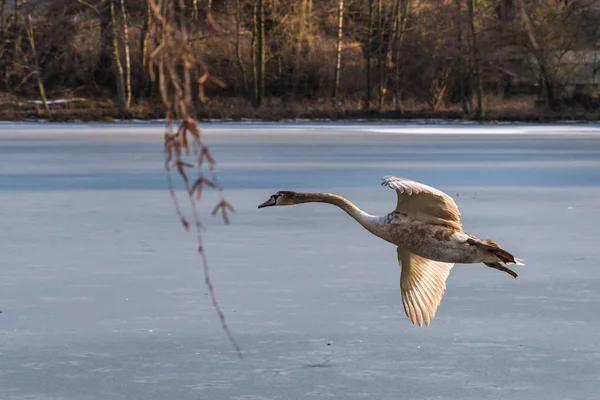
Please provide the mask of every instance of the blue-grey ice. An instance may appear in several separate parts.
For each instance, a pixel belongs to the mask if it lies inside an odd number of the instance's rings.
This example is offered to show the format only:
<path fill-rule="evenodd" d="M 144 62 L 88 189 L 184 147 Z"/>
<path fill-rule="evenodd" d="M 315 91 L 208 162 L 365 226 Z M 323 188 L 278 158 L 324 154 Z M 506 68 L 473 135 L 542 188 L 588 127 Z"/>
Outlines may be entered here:
<path fill-rule="evenodd" d="M 216 157 L 219 176 L 236 211 L 229 227 L 209 215 L 217 196 L 209 193 L 200 207 L 213 282 L 232 331 L 245 357 L 239 360 L 222 331 L 207 294 L 193 234 L 183 230 L 175 215 L 163 172 L 162 124 L 0 124 L 0 253 L 0 400 L 295 399 L 519 399 L 536 400 L 593 399 L 600 394 L 600 279 L 598 235 L 600 220 L 600 130 L 595 124 L 518 125 L 318 123 L 270 124 L 204 124 L 206 139 Z M 326 191 L 341 194 L 371 214 L 384 214 L 395 208 L 396 194 L 380 186 L 380 177 L 391 174 L 409 177 L 439 188 L 456 198 L 466 230 L 482 238 L 490 237 L 527 261 L 516 279 L 481 265 L 457 265 L 450 274 L 443 300 L 430 327 L 418 328 L 404 315 L 398 286 L 399 270 L 394 247 L 369 234 L 339 209 L 320 203 L 260 210 L 255 207 L 277 190 Z"/>

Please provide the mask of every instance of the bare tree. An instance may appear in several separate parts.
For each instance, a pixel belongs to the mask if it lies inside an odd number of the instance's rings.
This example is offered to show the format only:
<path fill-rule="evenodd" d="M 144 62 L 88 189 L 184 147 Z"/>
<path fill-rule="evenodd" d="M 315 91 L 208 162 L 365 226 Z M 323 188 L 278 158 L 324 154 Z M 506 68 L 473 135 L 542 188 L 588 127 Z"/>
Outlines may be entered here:
<path fill-rule="evenodd" d="M 409 13 L 411 9 L 411 0 L 397 0 L 397 5 L 395 14 L 396 18 L 396 26 L 397 26 L 394 37 L 393 51 L 395 59 L 394 84 L 394 101 L 396 110 L 401 110 L 401 93 L 400 60 L 401 56 L 400 51 L 406 30 L 406 27 Z M 403 2 L 403 8 L 401 5 Z"/>
<path fill-rule="evenodd" d="M 0 3 L 0 34 L 5 35 L 7 22 L 6 19 L 6 0 L 1 0 Z"/>
<path fill-rule="evenodd" d="M 235 0 L 236 8 L 235 18 L 236 20 L 236 61 L 239 68 L 242 79 L 243 89 L 243 93 L 246 94 L 247 92 L 247 80 L 244 65 L 242 59 L 240 39 L 241 41 L 241 0 Z"/>
<path fill-rule="evenodd" d="M 367 86 L 366 91 L 365 106 L 365 110 L 369 111 L 371 108 L 372 86 L 372 56 L 373 38 L 374 16 L 375 0 L 369 0 L 369 14 L 367 36 L 367 43 L 365 51 L 366 62 L 366 80 Z"/>
<path fill-rule="evenodd" d="M 121 60 L 121 53 L 120 46 L 121 38 L 115 5 L 115 0 L 100 0 L 96 4 L 83 0 L 75 0 L 80 4 L 93 11 L 97 16 L 99 20 L 100 32 L 100 44 L 101 52 L 99 62 L 99 69 L 102 73 L 108 63 L 113 73 L 114 80 L 116 84 L 118 112 L 121 116 L 125 114 L 129 107 L 127 103 L 125 74 Z"/>
<path fill-rule="evenodd" d="M 127 14 L 125 6 L 125 0 L 120 0 L 121 16 L 123 31 L 123 43 L 125 55 L 125 65 L 126 83 L 125 90 L 126 94 L 125 107 L 128 111 L 131 105 L 132 96 L 131 81 L 131 60 L 130 56 L 129 33 L 129 28 L 127 18 Z"/>
<path fill-rule="evenodd" d="M 258 106 L 269 96 L 279 96 L 279 117 L 296 117 L 302 114 L 322 115 L 330 111 L 318 100 L 306 107 L 302 104 L 309 95 L 314 99 L 333 98 L 333 104 L 340 104 L 342 98 L 360 99 L 362 111 L 383 110 L 389 105 L 400 111 L 405 103 L 415 110 L 428 105 L 433 110 L 461 108 L 463 115 L 472 118 L 486 118 L 488 91 L 506 87 L 504 100 L 506 112 L 514 112 L 517 95 L 523 100 L 538 99 L 523 113 L 559 112 L 563 98 L 572 106 L 579 105 L 573 97 L 588 91 L 584 96 L 594 101 L 597 94 L 589 92 L 597 80 L 596 42 L 600 36 L 598 20 L 600 0 L 443 0 L 439 1 L 385 0 L 223 0 L 210 2 L 206 0 L 175 0 L 175 15 L 185 21 L 192 50 L 202 55 L 213 73 L 236 82 L 236 88 L 218 100 L 202 105 L 196 100 L 202 87 L 193 86 L 194 105 L 210 116 L 229 114 L 233 117 L 274 116 L 269 110 Z M 40 96 L 35 69 L 47 92 L 69 95 L 79 91 L 95 101 L 112 92 L 114 107 L 80 107 L 74 103 L 67 108 L 49 108 L 55 113 L 82 112 L 78 117 L 100 118 L 113 114 L 118 106 L 120 115 L 144 118 L 155 114 L 159 93 L 158 80 L 151 81 L 148 71 L 151 11 L 136 0 L 43 0 L 0 0 L 0 89 L 3 98 Z M 28 13 L 34 33 L 37 61 L 33 59 L 26 27 Z M 9 114 L 22 115 L 29 112 L 15 102 Z M 508 88 L 518 81 L 520 90 L 510 99 Z M 168 0 L 154 0 L 165 16 Z M 553 109 L 540 111 L 535 105 L 542 100 Z M 253 103 L 258 110 L 248 111 L 244 103 Z M 214 90 L 214 82 L 208 79 L 206 90 Z M 131 105 L 139 97 L 145 97 L 136 108 Z M 583 107 L 596 107 L 596 100 Z M 156 63 L 152 68 L 158 77 L 159 72 Z"/>
<path fill-rule="evenodd" d="M 471 49 L 472 57 L 475 69 L 475 73 L 477 81 L 476 85 L 477 103 L 477 119 L 484 119 L 483 86 L 483 82 L 481 64 L 478 45 L 477 44 L 477 38 L 474 25 L 474 21 L 473 0 L 467 0 L 468 17 L 471 36 Z"/>
<path fill-rule="evenodd" d="M 123 64 L 122 66 L 120 51 L 118 26 L 115 8 L 114 0 L 109 0 L 109 6 L 113 35 L 112 33 L 113 49 L 113 67 L 116 73 L 117 86 L 118 108 L 119 115 L 123 116 L 127 110 L 124 75 Z"/>
<path fill-rule="evenodd" d="M 546 58 L 538 42 L 535 31 L 524 4 L 523 0 L 516 0 L 519 10 L 519 12 L 531 46 L 533 50 L 533 55 L 536 59 L 539 69 L 543 91 L 544 91 L 544 98 L 548 106 L 553 104 L 554 100 L 554 86 L 551 75 L 549 71 Z"/>
<path fill-rule="evenodd" d="M 344 0 L 339 0 L 338 5 L 338 34 L 337 38 L 336 59 L 334 75 L 334 82 L 333 97 L 334 101 L 338 101 L 337 100 L 339 89 L 339 85 L 341 69 L 341 61 L 343 41 L 343 32 Z"/>
<path fill-rule="evenodd" d="M 259 33 L 258 24 L 257 1 L 255 0 L 252 10 L 252 27 L 251 50 L 252 71 L 253 89 L 253 97 L 252 99 L 255 107 L 258 107 L 259 89 L 258 64 L 258 56 L 257 45 Z"/>
<path fill-rule="evenodd" d="M 253 11 L 253 24 L 252 47 L 252 54 L 254 89 L 254 103 L 255 107 L 259 107 L 261 105 L 264 98 L 265 90 L 265 41 L 264 6 L 264 0 L 255 0 Z"/>
<path fill-rule="evenodd" d="M 26 21 L 26 31 L 32 54 L 34 65 L 34 71 L 38 85 L 39 92 L 42 103 L 46 114 L 49 114 L 49 110 L 47 100 L 44 83 L 43 82 L 40 71 L 38 57 L 35 44 L 35 40 L 32 22 L 31 21 L 31 17 L 28 13 Z"/>
<path fill-rule="evenodd" d="M 379 110 L 383 111 L 385 96 L 386 87 L 385 76 L 385 69 L 386 69 L 384 48 L 383 44 L 384 36 L 384 17 L 383 2 L 382 0 L 378 0 L 377 13 L 378 21 L 377 25 L 378 35 L 377 47 L 378 45 L 377 54 L 377 62 L 379 69 L 379 86 L 378 90 L 379 102 Z"/>
<path fill-rule="evenodd" d="M 265 38 L 265 19 L 264 0 L 256 0 L 255 13 L 255 31 L 256 35 L 255 44 L 255 49 L 256 53 L 254 57 L 256 63 L 255 68 L 256 73 L 255 76 L 255 102 L 256 106 L 260 106 L 262 104 L 265 94 L 265 53 L 266 49 Z"/>
<path fill-rule="evenodd" d="M 388 73 L 393 61 L 393 53 L 395 40 L 396 36 L 396 32 L 399 24 L 398 19 L 400 7 L 400 0 L 393 0 L 391 8 L 391 14 L 389 19 L 391 20 L 391 24 L 388 24 L 390 28 L 388 34 L 387 48 L 385 51 L 385 64 L 381 71 L 381 81 L 384 87 L 384 89 L 387 93 L 388 81 Z M 383 108 L 383 105 L 380 106 Z"/>
<path fill-rule="evenodd" d="M 20 18 L 21 20 L 20 11 L 20 5 L 23 3 L 19 0 L 14 0 L 14 14 L 13 12 L 14 19 L 14 23 L 17 27 L 20 23 Z"/>
<path fill-rule="evenodd" d="M 265 34 L 265 13 L 264 0 L 258 0 L 259 4 L 258 9 L 258 21 L 259 25 L 258 29 L 259 33 L 258 50 L 258 61 L 259 83 L 259 93 L 258 104 L 261 105 L 265 95 L 265 55 L 266 51 Z"/>
<path fill-rule="evenodd" d="M 147 72 L 148 45 L 150 38 L 149 25 L 151 17 L 151 11 L 148 6 L 140 33 L 140 56 L 139 67 L 140 65 L 139 75 L 141 79 L 141 88 L 140 92 L 145 95 L 149 94 L 151 87 L 149 84 L 149 75 Z"/>
<path fill-rule="evenodd" d="M 192 17 L 194 21 L 197 21 L 198 19 L 198 0 L 192 0 Z"/>
<path fill-rule="evenodd" d="M 457 15 L 455 24 L 457 37 L 457 67 L 458 73 L 459 95 L 461 105 L 464 115 L 469 115 L 471 111 L 471 96 L 467 94 L 467 83 L 466 85 L 467 75 L 465 57 L 465 49 L 463 37 L 462 0 L 455 0 L 456 13 Z"/>
<path fill-rule="evenodd" d="M 298 85 L 300 73 L 300 67 L 307 54 L 308 40 L 307 41 L 309 26 L 309 0 L 300 0 L 299 12 L 299 16 L 297 20 L 297 24 L 295 38 L 295 48 L 293 53 L 294 57 L 293 64 L 293 71 L 291 79 L 294 93 L 298 92 Z"/>

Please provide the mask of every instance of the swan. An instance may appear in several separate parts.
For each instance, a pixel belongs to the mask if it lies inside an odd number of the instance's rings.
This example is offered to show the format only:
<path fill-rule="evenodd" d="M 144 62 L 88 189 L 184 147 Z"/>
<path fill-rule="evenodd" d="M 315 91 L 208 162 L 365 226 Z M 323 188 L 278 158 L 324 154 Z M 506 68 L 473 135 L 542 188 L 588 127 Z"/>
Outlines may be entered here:
<path fill-rule="evenodd" d="M 446 287 L 446 281 L 455 263 L 483 263 L 487 266 L 507 273 L 516 278 L 517 274 L 505 265 L 509 264 L 524 265 L 523 260 L 516 258 L 492 240 L 483 240 L 463 231 L 458 208 L 454 200 L 444 192 L 419 182 L 407 178 L 392 176 L 384 176 L 381 184 L 394 190 L 397 195 L 397 203 L 395 211 L 383 216 L 376 216 L 368 214 L 343 197 L 329 193 L 303 193 L 291 191 L 279 191 L 257 207 L 284 206 L 315 202 L 333 204 L 346 212 L 368 231 L 378 237 L 397 246 L 397 255 L 401 270 L 400 275 L 400 289 L 404 310 L 408 318 L 419 327 L 428 326 L 434 318 Z"/>

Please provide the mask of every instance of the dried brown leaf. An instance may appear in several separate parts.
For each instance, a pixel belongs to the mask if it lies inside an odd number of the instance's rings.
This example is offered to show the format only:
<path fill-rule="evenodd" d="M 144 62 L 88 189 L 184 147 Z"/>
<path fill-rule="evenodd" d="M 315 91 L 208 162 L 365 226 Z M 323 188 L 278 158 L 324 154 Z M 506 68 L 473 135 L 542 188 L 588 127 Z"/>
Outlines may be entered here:
<path fill-rule="evenodd" d="M 235 212 L 235 210 L 232 205 L 228 202 L 224 202 L 224 207 L 228 209 L 232 212 Z"/>
<path fill-rule="evenodd" d="M 186 184 L 187 185 L 189 185 L 189 180 L 182 165 L 178 164 L 176 168 L 178 172 Z"/>
<path fill-rule="evenodd" d="M 220 211 L 224 221 L 227 224 L 229 224 L 229 219 L 227 213 L 227 209 L 231 209 L 229 210 L 233 212 L 233 207 L 228 204 L 225 200 L 221 200 L 215 207 L 212 212 L 211 214 L 214 216 Z"/>
<path fill-rule="evenodd" d="M 187 220 L 183 217 L 181 219 L 182 224 L 187 232 L 188 231 L 190 230 L 190 225 Z"/>
<path fill-rule="evenodd" d="M 209 163 L 210 164 L 214 166 L 215 164 L 216 166 L 216 161 L 212 156 L 212 155 L 206 146 L 205 148 L 204 146 L 203 151 L 205 151 L 205 155 Z"/>
<path fill-rule="evenodd" d="M 183 129 L 181 136 L 182 140 L 182 145 L 183 147 L 186 151 L 186 155 L 189 156 L 190 154 L 190 148 L 187 135 L 187 129 Z"/>
<path fill-rule="evenodd" d="M 225 224 L 228 225 L 230 224 L 229 218 L 228 217 L 226 208 L 222 208 L 222 217 Z"/>
<path fill-rule="evenodd" d="M 173 161 L 173 167 L 179 168 L 178 167 L 194 168 L 194 165 L 190 163 L 184 161 L 180 159 Z"/>

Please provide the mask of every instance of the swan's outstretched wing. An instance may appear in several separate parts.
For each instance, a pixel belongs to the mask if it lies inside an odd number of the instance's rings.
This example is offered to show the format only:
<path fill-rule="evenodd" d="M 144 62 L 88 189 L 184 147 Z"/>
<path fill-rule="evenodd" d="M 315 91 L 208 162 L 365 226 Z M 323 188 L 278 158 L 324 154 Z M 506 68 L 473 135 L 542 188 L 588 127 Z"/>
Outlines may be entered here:
<path fill-rule="evenodd" d="M 445 193 L 439 190 L 421 183 L 405 178 L 390 176 L 382 177 L 382 186 L 387 186 L 395 190 L 399 199 L 395 211 L 406 214 L 415 219 L 428 223 L 447 226 L 456 229 L 461 230 L 460 213 L 454 200 Z"/>
<path fill-rule="evenodd" d="M 450 271 L 455 264 L 435 261 L 421 257 L 409 252 L 405 248 L 397 247 L 398 260 L 401 267 L 400 286 L 402 299 L 405 312 L 412 322 L 422 326 L 423 322 L 427 327 L 433 319 L 440 303 L 444 292 L 446 288 L 446 281 Z"/>

